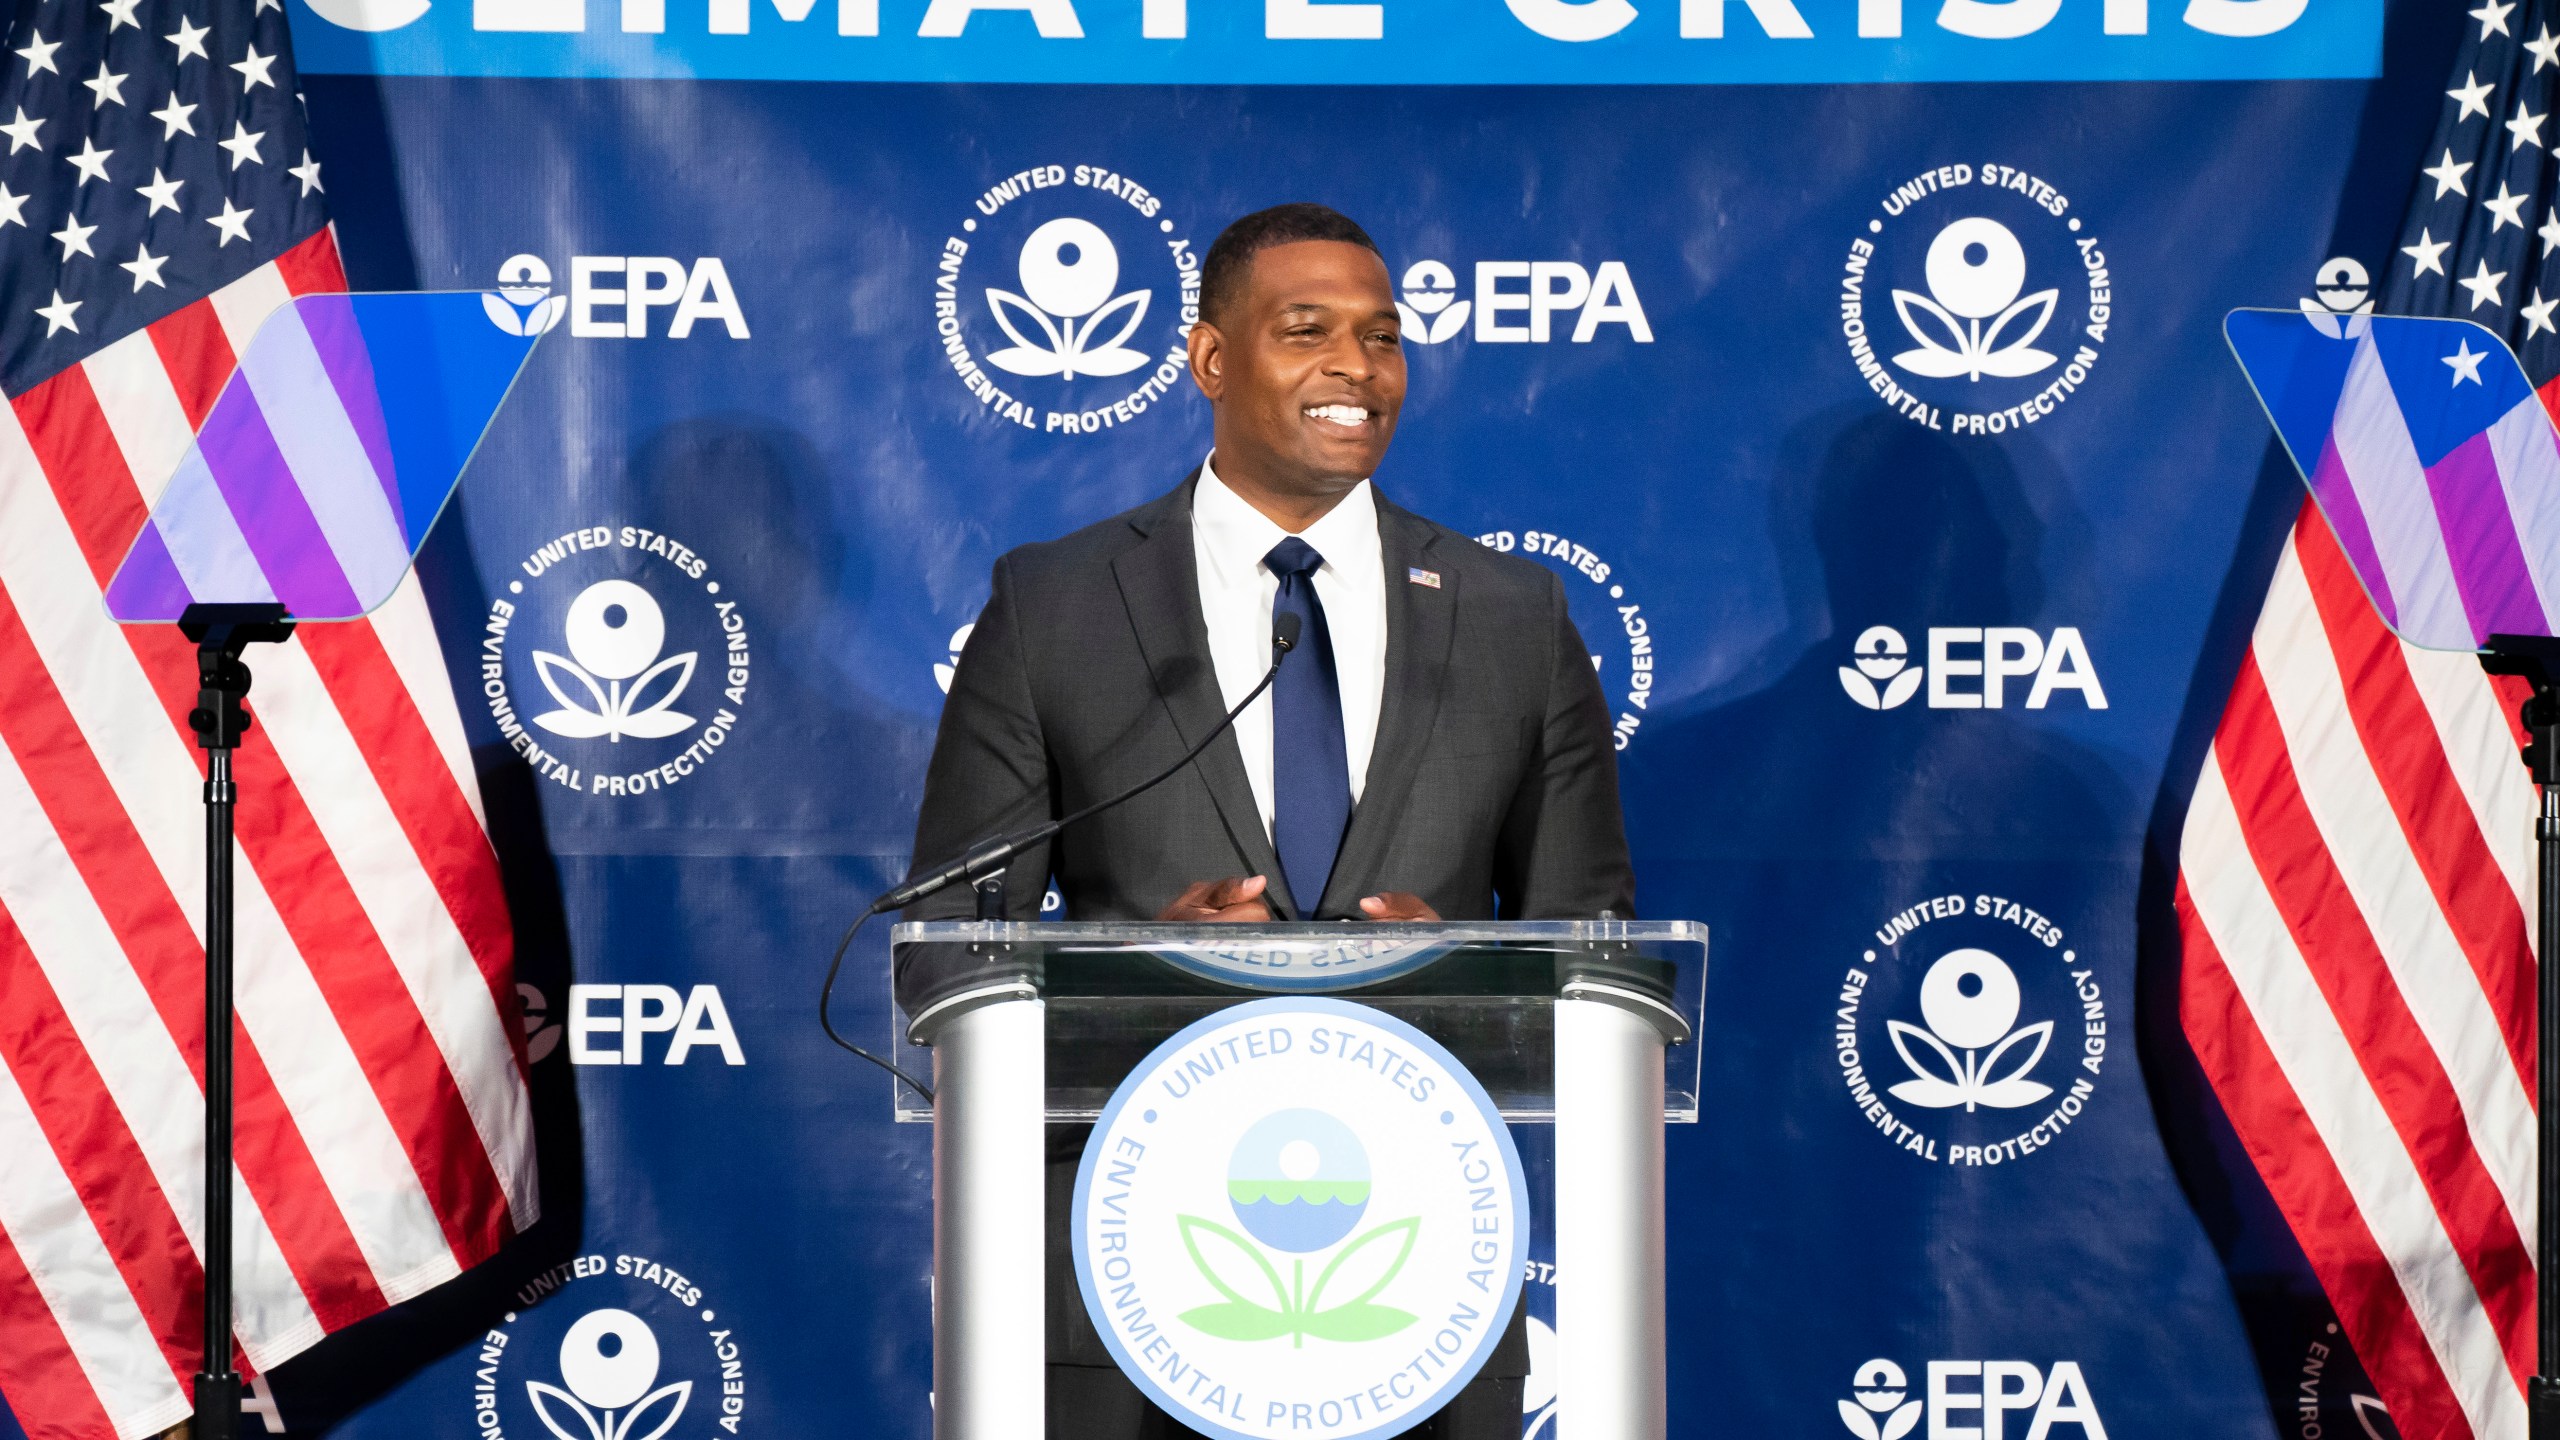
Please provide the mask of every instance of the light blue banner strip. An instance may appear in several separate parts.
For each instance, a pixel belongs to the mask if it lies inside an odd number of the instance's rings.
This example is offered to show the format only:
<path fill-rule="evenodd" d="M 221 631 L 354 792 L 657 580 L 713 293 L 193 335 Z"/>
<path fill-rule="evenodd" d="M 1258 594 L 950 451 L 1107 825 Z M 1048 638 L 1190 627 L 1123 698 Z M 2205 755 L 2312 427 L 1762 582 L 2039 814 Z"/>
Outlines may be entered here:
<path fill-rule="evenodd" d="M 1674 84 L 2351 79 L 2379 74 L 2384 0 L 291 0 L 298 60 L 305 71 L 396 75 L 1190 84 Z"/>

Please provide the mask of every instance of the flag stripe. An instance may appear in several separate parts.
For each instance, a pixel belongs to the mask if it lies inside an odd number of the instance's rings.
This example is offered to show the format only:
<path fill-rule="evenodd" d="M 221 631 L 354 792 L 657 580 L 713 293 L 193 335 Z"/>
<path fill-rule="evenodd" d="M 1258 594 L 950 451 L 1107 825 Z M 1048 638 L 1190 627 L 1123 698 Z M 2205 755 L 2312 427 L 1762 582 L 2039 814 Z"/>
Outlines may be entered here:
<path fill-rule="evenodd" d="M 2306 1257 L 2331 1299 L 2351 1345 L 2364 1362 L 2402 1434 L 2462 1440 L 2474 1433 L 2445 1385 L 2442 1367 L 2325 1144 L 2269 1049 L 2198 911 L 2183 877 L 2177 895 L 2180 929 L 2189 967 L 2180 997 L 2183 1025 L 2206 1069 L 2247 1101 L 2246 1123 L 2236 1127 L 2245 1148 L 2303 1244 Z"/>
<path fill-rule="evenodd" d="M 203 422 L 233 370 L 234 357 L 209 298 L 196 301 L 152 324 L 144 331 L 192 429 Z M 154 473 L 148 466 L 143 473 Z"/>
<path fill-rule="evenodd" d="M 2202 925 L 2290 1090 L 2337 1168 L 2349 1196 L 2400 1287 L 2473 1434 L 2519 1435 L 2524 1421 L 2522 1394 L 2508 1370 L 2504 1347 L 2390 1123 L 2284 925 L 2247 848 L 2217 754 L 2200 776 L 2185 835 L 2183 877 Z M 2224 1091 L 2222 1098 L 2256 1129 L 2264 1117 L 2248 1108 L 2257 1098 Z"/>
<path fill-rule="evenodd" d="M 360 610 L 380 602 L 408 569 L 410 554 L 386 475 L 377 467 L 388 462 L 360 432 L 319 340 L 290 308 L 268 322 L 267 341 L 244 357 L 242 372 L 285 469 L 284 479 L 298 491 L 322 532 L 327 554 L 352 586 Z"/>
<path fill-rule="evenodd" d="M 167 476 L 187 453 L 197 419 L 184 405 L 147 333 L 139 332 L 98 352 L 73 371 L 84 380 L 99 419 L 113 435 L 124 473 Z M 140 508 L 107 519 L 119 536 L 142 529 Z M 112 556 L 102 580 L 122 556 Z"/>
<path fill-rule="evenodd" d="M 2316 526 L 2302 533 L 2295 551 L 2343 685 L 2346 709 L 2408 843 L 2411 858 L 2425 874 L 2437 907 L 2451 927 L 2488 1003 L 2527 1104 L 2537 1083 L 2532 1038 L 2536 979 L 2526 942 L 2525 917 L 2447 763 L 2446 748 L 2417 694 L 2400 646 L 2378 626 L 2358 624 L 2365 602 L 2343 557 L 2325 531 Z M 2465 688 L 2475 696 L 2482 688 L 2475 679 Z"/>
<path fill-rule="evenodd" d="M 0 1364 L 0 1399 L 31 1440 L 83 1440 L 116 1432 L 7 1232 L 5 1219 L 0 1218 L 0 1333 L 9 1336 L 11 1351 L 7 1364 Z"/>
<path fill-rule="evenodd" d="M 2332 434 L 2346 475 L 2350 479 L 2387 578 L 2399 628 L 2412 633 L 2438 634 L 2469 627 L 2441 536 L 2432 523 L 2434 505 L 2425 474 L 2393 395 L 2376 348 L 2369 335 L 2359 342 L 2338 406 Z"/>
<path fill-rule="evenodd" d="M 2555 442 L 2551 422 L 2538 395 L 2523 400 L 2491 426 L 2485 435 L 2494 452 L 2498 481 L 2522 557 L 2530 569 L 2544 628 L 2560 634 L 2560 442 Z"/>
<path fill-rule="evenodd" d="M 2536 633 L 2544 627 L 2544 614 L 2502 493 L 2490 438 L 2484 431 L 2454 449 L 2426 470 L 2438 523 L 2474 635 L 2482 637 L 2495 633 Z"/>
<path fill-rule="evenodd" d="M 2314 851 L 2324 849 L 2367 924 L 2390 981 L 2422 1030 L 2459 1099 L 2461 1114 L 2521 1233 L 2532 1232 L 2532 1106 L 2507 1050 L 2502 1027 L 2417 863 L 2350 722 L 2334 658 L 2294 550 L 2280 559 L 2253 651 L 2282 733 L 2257 739 L 2286 752 L 2317 830 L 2301 837 Z M 2235 745 L 2250 745 L 2250 736 L 2235 735 Z"/>
<path fill-rule="evenodd" d="M 495 937 L 488 942 L 511 954 L 513 933 L 508 929 L 494 853 L 485 837 L 486 819 L 460 710 L 415 570 L 360 630 L 375 637 L 409 701 L 409 707 L 425 727 L 450 782 L 449 793 L 460 798 L 472 827 L 482 833 L 469 861 L 451 856 L 456 863 L 467 863 L 480 878 L 470 891 L 470 905 L 488 912 L 495 922 Z M 464 928 L 487 967 L 512 969 L 489 958 L 480 935 L 488 922 L 463 919 Z M 457 917 L 464 916 L 464 907 L 457 903 Z"/>
<path fill-rule="evenodd" d="M 97 1223 L 101 1239 L 173 1374 L 184 1374 L 192 1357 L 179 1341 L 202 1300 L 201 1242 L 200 1193 L 190 1197 L 198 1225 L 183 1225 L 170 1193 L 154 1177 L 154 1167 L 128 1129 L 109 1080 L 92 1064 L 86 1048 L 96 1037 L 80 1030 L 48 983 L 43 965 L 7 916 L 0 916 L 0 1062 L 20 1079 L 30 1116 L 83 1205 Z"/>
<path fill-rule="evenodd" d="M 433 1048 L 410 1044 L 405 1057 L 424 1070 L 435 1060 L 434 1077 L 450 1086 L 480 1144 L 462 1147 L 449 1135 L 433 1136 L 429 1152 L 456 1158 L 467 1152 L 484 1162 L 468 1171 L 470 1206 L 439 1205 L 447 1213 L 487 1213 L 481 1184 L 505 1185 L 486 1163 L 514 1127 L 529 1123 L 528 1098 L 516 1067 L 474 1067 L 471 1056 L 513 1053 L 503 1012 L 428 872 L 405 843 L 405 828 L 378 784 L 348 725 L 340 723 L 304 646 L 281 646 L 262 660 L 278 683 L 260 711 L 279 755 L 293 757 L 287 768 L 312 777 L 298 786 L 329 856 L 343 862 L 347 884 L 404 988 L 410 1014 L 421 1023 Z M 506 1233 L 495 1227 L 457 1242 L 457 1248 L 478 1257 L 492 1251 Z"/>
<path fill-rule="evenodd" d="M 421 867 L 480 972 L 493 1013 L 512 1015 L 512 934 L 499 895 L 496 861 L 468 792 L 456 785 L 446 754 L 383 633 L 391 612 L 424 614 L 424 600 L 411 581 L 368 624 L 316 627 L 304 634 L 303 650 L 352 736 Z M 400 685 L 378 683 L 386 669 L 400 676 Z"/>
<path fill-rule="evenodd" d="M 286 482 L 292 471 L 258 398 L 249 385 L 235 385 L 226 390 L 199 433 L 197 454 L 205 461 L 220 497 L 276 594 L 294 613 L 334 619 L 356 615 L 362 609 L 332 547 L 331 539 L 301 488 Z M 188 557 L 173 534 L 170 547 L 184 565 Z M 213 533 L 197 535 L 195 544 L 213 543 Z"/>
<path fill-rule="evenodd" d="M 2322 841 L 2285 750 L 2271 702 L 2253 663 L 2245 665 L 2232 693 L 2216 755 L 2250 860 L 2374 1098 L 2381 1106 L 2483 1302 L 2509 1338 L 2510 1359 L 2530 1375 L 2531 1354 L 2514 1355 L 2515 1340 L 2529 1333 L 2532 1269 L 2517 1221 L 2473 1146 L 2461 1102 L 2398 987 L 2372 982 L 2384 967 L 2374 937 Z"/>
<path fill-rule="evenodd" d="M 0 1223 L 28 1274 L 31 1288 L 44 1298 L 64 1342 L 95 1393 L 123 1401 L 109 1412 L 119 1435 L 130 1436 L 164 1428 L 189 1414 L 188 1393 L 161 1351 L 87 1211 L 53 1156 L 8 1064 L 0 1064 L 0 1152 L 11 1156 L 11 1164 L 0 1167 Z"/>
<path fill-rule="evenodd" d="M 235 357 L 246 350 L 259 326 L 295 293 L 283 274 L 284 259 L 259 267 L 213 292 L 209 299 L 230 350 Z M 323 289 L 342 289 L 343 282 L 319 286 Z"/>
<path fill-rule="evenodd" d="M 2519 763 L 2514 704 L 2503 699 L 2494 684 L 2484 684 L 2477 661 L 2470 656 L 2424 651 L 2403 645 L 2398 647 L 2414 690 L 2428 713 L 2443 757 L 2522 916 L 2536 914 L 2531 854 L 2536 799 Z M 2530 973 L 2531 957 L 2523 954 L 2513 962 Z"/>
<path fill-rule="evenodd" d="M 132 1170 L 172 1207 L 191 1257 L 202 1251 L 203 1166 L 200 1077 L 162 1027 L 155 1002 L 131 968 L 82 963 L 118 943 L 72 860 L 53 840 L 39 802 L 11 748 L 0 747 L 0 816 L 9 821 L 9 834 L 0 837 L 0 897 L 20 947 L 9 964 L 58 1011 L 54 1033 L 88 1047 L 90 1077 L 101 1100 L 111 1102 L 121 1124 L 95 1132 L 98 1145 L 122 1141 L 147 1163 Z M 235 1230 L 245 1333 L 263 1343 L 309 1326 L 312 1316 L 253 1196 L 244 1196 Z M 29 1080 L 31 1098 L 51 1093 L 39 1079 Z M 191 1096 L 193 1106 L 171 1105 L 168 1097 Z M 20 993 L 20 1004 L 35 1004 L 31 988 Z"/>
<path fill-rule="evenodd" d="M 2374 548 L 2373 538 L 2339 452 L 2337 437 L 2333 434 L 2323 442 L 2320 458 L 2309 482 L 2321 508 L 2345 549 L 2354 558 L 2358 575 L 2377 587 L 2371 598 L 2378 611 L 2387 619 L 2396 618 L 2396 603 L 2390 591 L 2388 577 Z"/>

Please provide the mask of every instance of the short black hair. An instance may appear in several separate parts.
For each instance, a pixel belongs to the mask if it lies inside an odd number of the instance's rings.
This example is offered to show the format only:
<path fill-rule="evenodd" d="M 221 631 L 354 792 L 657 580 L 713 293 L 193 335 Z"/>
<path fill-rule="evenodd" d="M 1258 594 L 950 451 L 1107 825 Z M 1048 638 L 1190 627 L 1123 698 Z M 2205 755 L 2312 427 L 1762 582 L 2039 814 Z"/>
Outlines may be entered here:
<path fill-rule="evenodd" d="M 1202 266 L 1200 313 L 1213 326 L 1243 285 L 1252 257 L 1267 248 L 1305 241 L 1331 241 L 1351 243 L 1380 254 L 1375 241 L 1353 220 L 1328 206 L 1310 202 L 1291 202 L 1253 212 L 1229 224 L 1210 246 Z"/>

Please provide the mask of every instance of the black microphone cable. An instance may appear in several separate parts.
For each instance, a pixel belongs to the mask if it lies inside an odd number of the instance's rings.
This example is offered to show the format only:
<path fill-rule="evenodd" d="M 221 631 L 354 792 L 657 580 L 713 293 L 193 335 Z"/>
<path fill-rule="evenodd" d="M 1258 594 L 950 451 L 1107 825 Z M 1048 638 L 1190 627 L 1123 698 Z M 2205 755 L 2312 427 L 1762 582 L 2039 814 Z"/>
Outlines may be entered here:
<path fill-rule="evenodd" d="M 881 1068 L 916 1091 L 930 1106 L 935 1100 L 933 1089 L 887 1058 L 845 1040 L 832 1026 L 830 1015 L 831 995 L 843 961 L 858 933 L 877 911 L 866 909 L 843 934 L 830 962 L 820 996 L 819 1013 L 822 1028 L 829 1039 L 841 1048 Z"/>
<path fill-rule="evenodd" d="M 1009 862 L 1012 856 L 1080 821 L 1136 797 L 1186 768 L 1274 683 L 1285 656 L 1299 644 L 1303 623 L 1295 613 L 1274 617 L 1273 661 L 1260 681 L 1202 739 L 1172 765 L 1144 781 L 1062 817 L 976 847 L 922 879 L 905 882 L 876 898 L 844 933 L 832 957 L 821 990 L 818 1013 L 823 1032 L 839 1047 L 891 1073 L 932 1104 L 934 1090 L 889 1060 L 846 1040 L 831 1026 L 831 996 L 844 959 L 859 932 L 871 917 L 886 911 L 903 908 L 960 880 Z"/>

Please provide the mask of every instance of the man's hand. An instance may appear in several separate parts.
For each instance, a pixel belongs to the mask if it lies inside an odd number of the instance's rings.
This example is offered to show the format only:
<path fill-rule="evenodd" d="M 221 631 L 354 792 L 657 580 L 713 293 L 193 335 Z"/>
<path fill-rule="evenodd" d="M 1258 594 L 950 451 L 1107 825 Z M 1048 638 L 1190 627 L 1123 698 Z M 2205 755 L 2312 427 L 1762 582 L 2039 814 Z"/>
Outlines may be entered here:
<path fill-rule="evenodd" d="M 1365 917 L 1374 921 L 1409 921 L 1436 922 L 1441 919 L 1437 912 L 1417 895 L 1407 892 L 1385 892 L 1362 899 L 1358 904 Z"/>
<path fill-rule="evenodd" d="M 1196 923 L 1269 922 L 1277 918 L 1263 895 L 1267 887 L 1266 877 L 1256 875 L 1191 883 L 1157 915 L 1157 920 Z"/>

